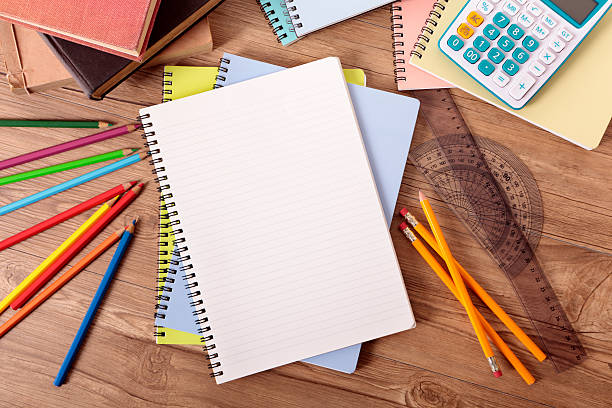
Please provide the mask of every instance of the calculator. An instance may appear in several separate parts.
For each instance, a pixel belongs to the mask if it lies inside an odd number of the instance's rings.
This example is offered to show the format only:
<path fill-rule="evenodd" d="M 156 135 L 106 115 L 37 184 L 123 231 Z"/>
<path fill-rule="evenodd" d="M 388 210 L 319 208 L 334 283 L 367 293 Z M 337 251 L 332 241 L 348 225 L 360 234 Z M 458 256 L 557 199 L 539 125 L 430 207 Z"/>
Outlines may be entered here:
<path fill-rule="evenodd" d="M 611 7 L 612 0 L 469 0 L 445 31 L 438 43 L 440 50 L 463 70 L 507 105 L 514 109 L 522 109 L 569 57 Z"/>

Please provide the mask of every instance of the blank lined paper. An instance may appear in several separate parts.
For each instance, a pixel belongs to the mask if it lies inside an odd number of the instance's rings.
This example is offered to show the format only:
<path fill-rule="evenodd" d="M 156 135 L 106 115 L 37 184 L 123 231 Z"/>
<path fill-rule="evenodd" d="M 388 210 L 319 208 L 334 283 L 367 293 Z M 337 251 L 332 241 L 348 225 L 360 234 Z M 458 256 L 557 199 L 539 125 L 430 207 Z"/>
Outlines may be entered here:
<path fill-rule="evenodd" d="M 154 139 L 165 171 L 178 215 L 188 251 L 198 285 L 192 292 L 200 290 L 213 339 L 206 344 L 215 344 L 213 361 L 222 363 L 216 370 L 224 373 L 215 379 L 221 383 L 285 364 L 411 328 L 414 320 L 338 58 L 327 58 L 318 61 L 212 91 L 140 110 L 141 115 L 149 114 Z"/>

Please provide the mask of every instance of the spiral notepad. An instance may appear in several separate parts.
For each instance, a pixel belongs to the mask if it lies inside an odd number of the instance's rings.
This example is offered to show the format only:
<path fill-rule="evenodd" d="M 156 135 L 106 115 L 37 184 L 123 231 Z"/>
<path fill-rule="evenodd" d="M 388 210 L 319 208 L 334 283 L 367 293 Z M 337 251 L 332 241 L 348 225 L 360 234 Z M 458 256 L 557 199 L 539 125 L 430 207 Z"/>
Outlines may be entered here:
<path fill-rule="evenodd" d="M 277 38 L 278 41 L 283 45 L 287 45 L 297 40 L 298 39 L 289 14 L 285 0 L 257 0 L 263 13 L 267 19 L 269 24 Z"/>
<path fill-rule="evenodd" d="M 414 320 L 338 58 L 328 58 L 212 91 L 139 110 L 157 174 L 172 226 L 180 226 L 182 240 L 175 250 L 189 269 L 187 283 L 195 309 L 194 316 L 202 331 L 213 375 L 219 384 L 274 367 L 411 328 Z M 283 112 L 276 122 L 268 121 L 269 112 Z M 277 132 L 279 122 L 290 132 Z"/>

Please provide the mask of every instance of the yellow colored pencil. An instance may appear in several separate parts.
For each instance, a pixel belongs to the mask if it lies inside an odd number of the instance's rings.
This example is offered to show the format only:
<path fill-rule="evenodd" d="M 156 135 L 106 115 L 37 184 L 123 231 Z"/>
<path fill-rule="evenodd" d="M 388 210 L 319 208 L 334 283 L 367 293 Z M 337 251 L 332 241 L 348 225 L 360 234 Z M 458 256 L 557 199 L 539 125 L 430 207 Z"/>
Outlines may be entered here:
<path fill-rule="evenodd" d="M 0 302 L 0 313 L 2 312 L 26 289 L 58 258 L 103 215 L 109 210 L 114 202 L 119 196 L 105 203 L 71 235 L 54 251 L 11 292 Z"/>
<path fill-rule="evenodd" d="M 474 292 L 519 340 L 540 362 L 546 359 L 546 355 L 513 320 L 478 283 L 459 263 L 455 258 L 453 260 L 465 282 Z M 402 209 L 401 214 L 406 220 L 437 254 L 442 257 L 442 253 L 434 237 L 425 226 L 417 221 L 415 217 L 404 209 Z"/>
<path fill-rule="evenodd" d="M 402 223 L 399 228 L 411 242 L 413 246 L 422 257 L 434 271 L 451 292 L 459 301 L 465 307 L 464 303 L 460 297 L 456 287 L 447 272 L 437 261 L 430 252 L 423 244 L 412 232 L 406 223 Z M 480 321 L 486 333 L 494 344 L 501 352 L 516 370 L 526 383 L 530 385 L 535 382 L 535 378 L 516 356 L 503 340 L 477 309 L 475 309 L 476 315 Z"/>
<path fill-rule="evenodd" d="M 473 327 L 484 354 L 494 376 L 499 378 L 502 374 L 485 333 L 481 323 L 476 316 L 474 307 L 464 282 L 455 264 L 452 260 L 454 259 L 442 232 L 434 212 L 429 202 L 423 193 L 419 190 L 419 197 L 421 205 L 438 244 L 442 252 L 445 261 L 454 283 L 462 300 L 470 321 Z"/>

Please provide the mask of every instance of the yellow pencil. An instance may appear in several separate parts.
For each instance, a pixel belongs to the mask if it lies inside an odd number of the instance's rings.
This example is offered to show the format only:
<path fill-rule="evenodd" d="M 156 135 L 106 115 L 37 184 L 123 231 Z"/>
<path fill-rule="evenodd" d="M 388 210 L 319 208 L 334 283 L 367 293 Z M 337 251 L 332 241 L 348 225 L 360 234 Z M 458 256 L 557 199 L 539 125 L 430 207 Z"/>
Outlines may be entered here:
<path fill-rule="evenodd" d="M 12 291 L 0 302 L 0 313 L 2 312 L 25 290 L 58 258 L 104 214 L 109 210 L 118 197 L 118 196 L 104 204 L 88 219 L 71 235 L 53 252 L 33 271 Z"/>
<path fill-rule="evenodd" d="M 460 297 L 456 287 L 451 278 L 446 271 L 437 261 L 421 241 L 413 234 L 406 223 L 402 223 L 399 228 L 411 242 L 415 249 L 434 271 L 437 275 L 452 293 L 460 302 L 465 307 Z M 516 356 L 498 334 L 480 313 L 476 308 L 476 315 L 480 321 L 485 331 L 493 343 L 502 353 L 528 385 L 534 384 L 535 379 L 528 370 Z"/>
<path fill-rule="evenodd" d="M 478 283 L 458 262 L 455 258 L 453 260 L 465 282 L 489 308 L 533 355 L 541 362 L 546 359 L 546 355 L 513 320 Z M 435 239 L 423 224 L 419 223 L 413 215 L 409 213 L 406 209 L 402 209 L 400 213 L 415 230 L 427 243 L 432 249 L 442 257 L 442 253 Z"/>
<path fill-rule="evenodd" d="M 488 340 L 485 334 L 481 323 L 476 316 L 474 307 L 464 282 L 455 264 L 452 260 L 454 259 L 435 216 L 432 208 L 424 194 L 419 190 L 419 197 L 421 205 L 438 244 L 441 250 L 451 276 L 460 296 L 460 300 L 462 300 L 470 321 L 473 327 L 484 354 L 494 376 L 499 378 L 502 374 Z"/>

